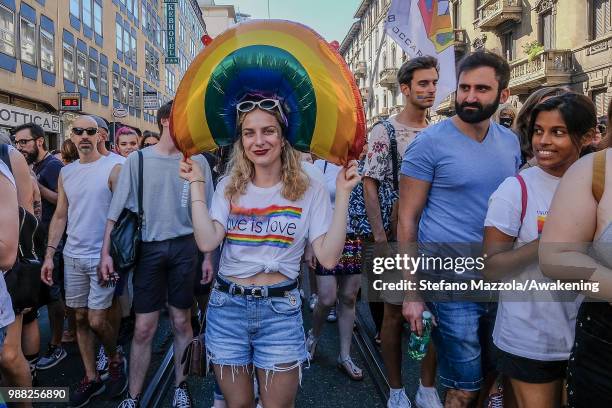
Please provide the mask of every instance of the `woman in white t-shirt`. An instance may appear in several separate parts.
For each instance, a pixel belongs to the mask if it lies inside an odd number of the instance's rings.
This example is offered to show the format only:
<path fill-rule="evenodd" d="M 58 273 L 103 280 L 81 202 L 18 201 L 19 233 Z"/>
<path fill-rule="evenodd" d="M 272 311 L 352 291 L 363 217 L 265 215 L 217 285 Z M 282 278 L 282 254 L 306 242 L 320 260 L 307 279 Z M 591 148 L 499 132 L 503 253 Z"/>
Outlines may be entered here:
<path fill-rule="evenodd" d="M 538 243 L 556 188 L 567 169 L 578 159 L 593 137 L 596 118 L 593 103 L 586 96 L 571 93 L 549 99 L 537 105 L 532 111 L 529 132 L 537 166 L 522 171 L 518 176 L 507 178 L 491 196 L 485 224 L 484 245 L 487 258 L 485 276 L 490 279 L 525 284 L 552 282 L 541 273 L 538 263 Z M 559 293 L 531 290 L 523 292 L 501 292 L 493 335 L 493 340 L 498 350 L 498 371 L 510 379 L 518 407 L 557 407 L 561 405 L 563 381 L 574 336 L 575 321 L 581 296 L 569 293 L 560 300 Z"/>
<path fill-rule="evenodd" d="M 209 300 L 206 331 L 207 358 L 213 364 L 215 375 L 229 406 L 250 406 L 253 402 L 252 374 L 255 370 L 259 381 L 262 406 L 293 406 L 301 374 L 301 365 L 307 358 L 301 312 L 301 301 L 297 286 L 301 258 L 307 241 L 311 243 L 317 259 L 328 269 L 335 267 L 344 247 L 349 194 L 360 179 L 355 162 L 340 171 L 336 183 L 336 207 L 333 213 L 326 188 L 322 183 L 307 176 L 300 164 L 300 153 L 291 146 L 285 137 L 288 123 L 280 99 L 249 96 L 238 104 L 238 139 L 235 143 L 226 175 L 217 186 L 209 212 L 204 199 L 203 175 L 189 160 L 181 164 L 180 175 L 191 183 L 192 213 L 195 238 L 201 251 L 208 252 L 223 244 L 219 271 Z"/>

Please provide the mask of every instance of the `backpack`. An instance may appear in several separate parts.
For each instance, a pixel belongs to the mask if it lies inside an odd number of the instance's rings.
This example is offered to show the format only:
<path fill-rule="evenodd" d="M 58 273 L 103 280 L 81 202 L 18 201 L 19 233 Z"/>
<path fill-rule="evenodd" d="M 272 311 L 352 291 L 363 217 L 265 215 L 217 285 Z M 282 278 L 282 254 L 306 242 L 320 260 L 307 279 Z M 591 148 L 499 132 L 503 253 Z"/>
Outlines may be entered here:
<path fill-rule="evenodd" d="M 13 308 L 16 312 L 39 306 L 41 284 L 40 273 L 42 265 L 35 252 L 34 237 L 38 228 L 38 219 L 22 207 L 19 207 L 19 238 L 17 260 L 11 269 L 5 273 L 5 278 L 7 289 L 11 297 Z M 13 173 L 7 144 L 0 144 L 0 158 L 7 166 L 12 173 Z"/>
<path fill-rule="evenodd" d="M 382 124 L 384 126 L 390 141 L 390 150 L 392 170 L 393 176 L 392 181 L 386 180 L 380 183 L 378 189 L 378 195 L 384 229 L 388 233 L 394 231 L 397 218 L 396 204 L 399 197 L 399 162 L 397 158 L 397 142 L 393 125 L 387 120 L 383 120 L 374 125 Z M 350 227 L 355 234 L 362 236 L 369 236 L 372 232 L 365 206 L 363 184 L 361 181 L 352 191 L 349 200 L 349 206 L 348 211 Z M 365 158 L 358 163 L 359 174 L 362 174 L 365 163 Z"/>

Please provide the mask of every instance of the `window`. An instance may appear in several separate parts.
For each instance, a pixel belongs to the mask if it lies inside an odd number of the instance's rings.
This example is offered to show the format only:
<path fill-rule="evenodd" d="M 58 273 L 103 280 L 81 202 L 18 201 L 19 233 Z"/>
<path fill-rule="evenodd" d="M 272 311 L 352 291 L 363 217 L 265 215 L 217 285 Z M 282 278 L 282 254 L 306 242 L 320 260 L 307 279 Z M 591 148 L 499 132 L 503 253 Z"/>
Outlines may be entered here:
<path fill-rule="evenodd" d="M 155 45 L 159 46 L 161 43 L 161 26 L 159 22 L 156 22 L 155 29 Z"/>
<path fill-rule="evenodd" d="M 15 57 L 15 36 L 14 17 L 14 13 L 8 9 L 0 5 L 0 52 Z"/>
<path fill-rule="evenodd" d="M 70 10 L 70 14 L 74 16 L 78 19 L 80 19 L 80 1 L 78 0 L 70 0 L 70 4 L 69 8 Z"/>
<path fill-rule="evenodd" d="M 134 84 L 131 82 L 130 82 L 126 85 L 128 85 L 128 105 L 133 107 L 135 106 L 134 93 Z"/>
<path fill-rule="evenodd" d="M 460 20 L 461 22 L 460 15 L 460 6 L 459 2 L 455 2 L 452 6 L 452 17 L 453 27 L 456 29 L 460 27 Z"/>
<path fill-rule="evenodd" d="M 99 92 L 98 71 L 98 64 L 97 60 L 91 57 L 89 59 L 89 87 L 91 91 L 95 92 Z"/>
<path fill-rule="evenodd" d="M 108 84 L 108 67 L 104 65 L 100 65 L 100 94 L 103 96 L 107 96 L 109 95 Z"/>
<path fill-rule="evenodd" d="M 113 72 L 112 77 L 113 97 L 113 99 L 118 100 L 120 99 L 120 93 L 119 76 L 117 73 Z"/>
<path fill-rule="evenodd" d="M 120 80 L 121 88 L 120 98 L 120 102 L 124 104 L 127 104 L 128 93 L 127 88 L 127 82 L 125 78 L 121 78 Z"/>
<path fill-rule="evenodd" d="M 63 46 L 63 75 L 64 79 L 74 82 L 75 75 L 74 62 L 74 47 L 64 41 Z"/>
<path fill-rule="evenodd" d="M 36 38 L 36 28 L 34 24 L 27 20 L 21 18 L 20 23 L 20 35 L 21 53 L 21 57 L 22 61 L 26 62 L 32 65 L 37 65 Z"/>
<path fill-rule="evenodd" d="M 102 21 L 103 17 L 102 10 L 102 5 L 101 5 L 94 1 L 93 5 L 94 17 L 94 32 L 100 36 L 103 36 L 103 25 Z"/>
<path fill-rule="evenodd" d="M 91 5 L 92 0 L 82 0 L 82 20 L 84 24 L 90 27 L 92 27 L 92 3 Z"/>
<path fill-rule="evenodd" d="M 612 25 L 611 0 L 592 0 L 592 39 L 596 39 L 601 37 L 612 31 Z"/>
<path fill-rule="evenodd" d="M 606 93 L 606 89 L 604 88 L 600 90 L 593 90 L 591 94 L 592 100 L 595 105 L 597 117 L 605 116 L 607 112 Z"/>
<path fill-rule="evenodd" d="M 515 57 L 515 43 L 513 37 L 513 32 L 509 31 L 501 35 L 501 39 L 503 54 L 506 57 L 507 61 L 512 61 Z"/>
<path fill-rule="evenodd" d="M 54 42 L 54 35 L 41 28 L 40 29 L 40 51 L 41 69 L 51 73 L 55 73 L 55 65 Z"/>
<path fill-rule="evenodd" d="M 77 61 L 76 65 L 77 77 L 77 84 L 83 87 L 87 87 L 87 59 L 86 55 L 82 52 L 77 50 Z"/>
<path fill-rule="evenodd" d="M 147 23 L 148 25 L 147 18 L 147 13 L 145 3 L 143 0 L 141 7 L 142 23 L 143 32 L 144 31 L 146 35 L 147 33 Z"/>
<path fill-rule="evenodd" d="M 134 87 L 135 98 L 134 105 L 137 109 L 141 108 L 140 86 L 139 84 L 135 84 Z"/>
<path fill-rule="evenodd" d="M 123 29 L 119 22 L 116 22 L 116 50 L 120 53 L 123 49 Z"/>
<path fill-rule="evenodd" d="M 540 42 L 544 47 L 545 50 L 553 49 L 555 45 L 554 32 L 554 24 L 552 11 L 550 10 L 540 15 Z"/>
<path fill-rule="evenodd" d="M 127 58 L 131 58 L 130 47 L 130 42 L 131 44 L 130 37 L 131 35 L 129 29 L 130 28 L 126 29 L 124 27 L 123 36 L 123 49 L 124 57 Z"/>
<path fill-rule="evenodd" d="M 133 62 L 133 63 L 137 63 L 137 52 L 136 37 L 132 36 L 130 36 L 131 40 L 131 58 Z"/>

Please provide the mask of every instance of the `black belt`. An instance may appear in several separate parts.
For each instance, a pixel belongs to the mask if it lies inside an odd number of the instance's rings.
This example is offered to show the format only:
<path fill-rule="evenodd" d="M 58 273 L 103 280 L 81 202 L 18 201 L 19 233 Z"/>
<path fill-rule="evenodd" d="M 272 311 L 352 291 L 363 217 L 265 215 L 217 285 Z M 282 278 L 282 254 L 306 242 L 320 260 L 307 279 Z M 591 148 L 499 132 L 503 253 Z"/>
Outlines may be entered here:
<path fill-rule="evenodd" d="M 269 297 L 285 297 L 292 290 L 298 287 L 297 281 L 287 285 L 279 287 L 258 286 L 252 287 L 247 287 L 234 283 L 229 283 L 217 278 L 214 287 L 218 290 L 233 295 L 248 296 L 252 296 L 256 298 Z"/>

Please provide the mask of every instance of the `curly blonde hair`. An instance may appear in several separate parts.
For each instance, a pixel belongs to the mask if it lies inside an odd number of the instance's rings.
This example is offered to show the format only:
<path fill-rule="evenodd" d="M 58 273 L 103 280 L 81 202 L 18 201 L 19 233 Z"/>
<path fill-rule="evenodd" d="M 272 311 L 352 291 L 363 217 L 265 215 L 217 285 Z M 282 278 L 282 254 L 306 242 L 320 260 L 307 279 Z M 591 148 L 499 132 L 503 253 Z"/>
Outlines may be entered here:
<path fill-rule="evenodd" d="M 253 164 L 247 157 L 242 141 L 241 133 L 243 121 L 249 112 L 240 114 L 237 127 L 238 129 L 238 135 L 237 140 L 234 144 L 225 175 L 229 180 L 224 192 L 227 199 L 231 200 L 237 196 L 245 194 L 248 183 L 252 181 L 255 174 L 255 168 Z M 281 149 L 281 179 L 282 185 L 281 195 L 286 199 L 292 201 L 296 201 L 303 197 L 309 185 L 309 180 L 301 165 L 301 153 L 295 149 L 285 140 Z M 277 120 L 281 129 L 281 137 L 284 137 L 285 129 L 281 126 L 282 120 L 280 114 L 276 111 L 264 111 L 273 115 Z"/>

